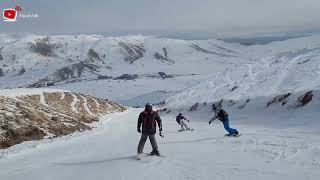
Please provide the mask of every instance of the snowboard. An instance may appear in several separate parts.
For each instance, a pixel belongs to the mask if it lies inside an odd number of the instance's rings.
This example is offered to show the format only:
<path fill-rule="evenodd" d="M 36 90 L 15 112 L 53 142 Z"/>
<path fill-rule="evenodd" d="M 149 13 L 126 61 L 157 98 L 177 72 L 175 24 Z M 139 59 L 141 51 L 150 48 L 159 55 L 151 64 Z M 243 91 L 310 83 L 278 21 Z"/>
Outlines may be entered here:
<path fill-rule="evenodd" d="M 240 137 L 241 136 L 240 132 L 238 135 L 235 135 L 225 134 L 225 137 Z"/>
<path fill-rule="evenodd" d="M 180 130 L 182 129 L 178 130 L 178 132 L 189 131 L 194 131 L 194 129 L 184 130 Z"/>

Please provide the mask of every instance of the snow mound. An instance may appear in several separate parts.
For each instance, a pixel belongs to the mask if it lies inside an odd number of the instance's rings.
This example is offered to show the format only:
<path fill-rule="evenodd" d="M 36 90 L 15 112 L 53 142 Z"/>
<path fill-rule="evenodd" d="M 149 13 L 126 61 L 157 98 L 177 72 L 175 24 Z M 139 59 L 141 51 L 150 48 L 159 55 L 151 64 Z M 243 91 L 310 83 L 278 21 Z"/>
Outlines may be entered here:
<path fill-rule="evenodd" d="M 22 96 L 35 95 L 40 95 L 44 93 L 56 93 L 61 92 L 59 93 L 70 92 L 67 90 L 54 89 L 42 88 L 36 88 L 38 89 L 32 88 L 18 88 L 16 89 L 0 89 L 0 96 L 3 96 L 13 98 Z"/>

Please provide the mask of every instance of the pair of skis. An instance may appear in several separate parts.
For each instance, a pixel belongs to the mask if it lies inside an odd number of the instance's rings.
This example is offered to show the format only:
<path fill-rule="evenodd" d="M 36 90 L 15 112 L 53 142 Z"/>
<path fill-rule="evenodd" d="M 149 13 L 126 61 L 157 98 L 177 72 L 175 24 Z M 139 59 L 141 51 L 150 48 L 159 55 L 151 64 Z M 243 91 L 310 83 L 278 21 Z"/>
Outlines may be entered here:
<path fill-rule="evenodd" d="M 193 131 L 195 130 L 191 128 L 189 129 L 184 130 L 186 129 L 182 129 L 178 130 L 178 132 L 189 131 Z"/>
<path fill-rule="evenodd" d="M 240 137 L 241 136 L 240 132 L 239 134 L 235 134 L 231 135 L 232 134 L 226 134 L 225 137 Z"/>
<path fill-rule="evenodd" d="M 144 157 L 151 156 L 166 157 L 160 154 L 159 155 L 155 155 L 150 153 L 141 153 L 143 154 L 138 154 L 137 156 L 137 160 L 142 160 Z"/>

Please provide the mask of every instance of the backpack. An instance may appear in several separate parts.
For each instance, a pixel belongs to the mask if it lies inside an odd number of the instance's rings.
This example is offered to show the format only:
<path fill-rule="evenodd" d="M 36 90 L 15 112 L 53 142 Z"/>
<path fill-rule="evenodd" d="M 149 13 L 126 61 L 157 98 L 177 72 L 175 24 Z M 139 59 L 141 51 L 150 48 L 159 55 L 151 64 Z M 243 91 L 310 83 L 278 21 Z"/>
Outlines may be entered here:
<path fill-rule="evenodd" d="M 157 123 L 155 119 L 155 114 L 157 114 L 153 111 L 152 111 L 149 113 L 145 111 L 143 112 L 144 116 L 143 125 L 143 129 L 148 130 L 153 130 L 151 129 L 156 128 L 156 125 Z M 151 114 L 151 119 L 150 117 Z"/>

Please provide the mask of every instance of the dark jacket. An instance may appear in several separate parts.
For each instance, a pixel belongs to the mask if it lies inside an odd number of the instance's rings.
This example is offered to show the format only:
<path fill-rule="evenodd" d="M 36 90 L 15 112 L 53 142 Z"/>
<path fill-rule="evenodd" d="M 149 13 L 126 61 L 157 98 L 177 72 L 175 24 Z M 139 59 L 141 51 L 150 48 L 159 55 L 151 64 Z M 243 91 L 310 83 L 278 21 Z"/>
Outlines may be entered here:
<path fill-rule="evenodd" d="M 137 128 L 140 129 L 142 125 L 142 133 L 150 135 L 151 134 L 155 134 L 156 132 L 156 125 L 158 124 L 159 129 L 161 132 L 162 128 L 162 121 L 160 117 L 157 112 L 153 111 L 144 111 L 140 113 L 138 120 Z"/>
<path fill-rule="evenodd" d="M 223 109 L 221 109 L 217 111 L 215 117 L 219 119 L 219 120 L 223 122 L 227 120 L 228 118 L 228 113 Z"/>
<path fill-rule="evenodd" d="M 186 120 L 186 118 L 184 116 L 180 115 L 179 114 L 176 118 L 176 122 L 179 124 L 181 123 L 179 122 L 183 119 Z"/>

